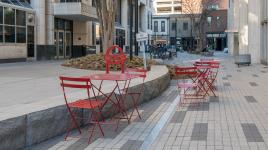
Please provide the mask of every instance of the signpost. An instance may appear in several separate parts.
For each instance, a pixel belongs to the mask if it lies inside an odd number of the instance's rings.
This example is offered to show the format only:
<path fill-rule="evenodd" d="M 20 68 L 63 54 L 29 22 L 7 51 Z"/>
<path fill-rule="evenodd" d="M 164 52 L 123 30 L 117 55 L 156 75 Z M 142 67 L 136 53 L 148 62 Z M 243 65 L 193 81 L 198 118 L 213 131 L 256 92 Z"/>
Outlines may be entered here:
<path fill-rule="evenodd" d="M 140 33 L 136 34 L 136 38 L 137 42 L 144 42 L 144 44 L 147 40 L 148 42 L 148 34 L 143 32 L 138 32 Z M 145 48 L 144 46 L 143 53 L 143 57 L 144 65 L 144 69 L 147 69 L 146 59 L 146 55 Z"/>

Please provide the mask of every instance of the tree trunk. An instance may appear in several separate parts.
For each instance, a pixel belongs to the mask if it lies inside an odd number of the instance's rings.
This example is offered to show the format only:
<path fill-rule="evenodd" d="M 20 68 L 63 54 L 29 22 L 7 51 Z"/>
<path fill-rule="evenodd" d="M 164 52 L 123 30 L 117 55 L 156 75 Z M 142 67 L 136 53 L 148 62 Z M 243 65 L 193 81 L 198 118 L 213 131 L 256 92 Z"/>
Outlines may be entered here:
<path fill-rule="evenodd" d="M 104 52 L 104 54 L 108 47 L 110 47 L 113 45 L 113 41 L 115 26 L 115 19 L 117 8 L 117 0 L 95 0 L 97 15 L 98 15 L 98 19 L 100 26 L 100 30 L 103 52 Z"/>

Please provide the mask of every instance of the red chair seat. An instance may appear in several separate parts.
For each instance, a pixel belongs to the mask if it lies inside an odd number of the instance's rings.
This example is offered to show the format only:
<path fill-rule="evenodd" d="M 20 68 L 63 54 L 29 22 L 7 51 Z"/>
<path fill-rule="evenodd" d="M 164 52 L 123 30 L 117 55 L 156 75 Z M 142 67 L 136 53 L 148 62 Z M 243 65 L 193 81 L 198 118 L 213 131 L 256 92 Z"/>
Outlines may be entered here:
<path fill-rule="evenodd" d="M 102 106 L 103 102 L 102 102 L 99 100 L 91 100 L 89 101 L 90 100 L 79 100 L 71 103 L 68 103 L 69 107 L 76 108 L 81 108 L 90 109 L 94 109 L 99 107 Z M 91 106 L 90 103 L 90 102 L 91 101 L 91 102 Z"/>

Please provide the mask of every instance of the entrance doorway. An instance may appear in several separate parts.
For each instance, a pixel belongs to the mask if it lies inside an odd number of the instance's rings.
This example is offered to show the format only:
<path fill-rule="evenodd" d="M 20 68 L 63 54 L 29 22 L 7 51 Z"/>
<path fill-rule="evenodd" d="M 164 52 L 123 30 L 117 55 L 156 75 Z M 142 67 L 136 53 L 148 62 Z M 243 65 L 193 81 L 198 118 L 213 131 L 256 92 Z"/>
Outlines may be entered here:
<path fill-rule="evenodd" d="M 222 39 L 220 38 L 216 38 L 216 50 L 218 51 L 222 51 L 223 50 L 222 45 Z"/>
<path fill-rule="evenodd" d="M 54 35 L 55 37 L 55 43 L 56 49 L 57 59 L 62 59 L 69 58 L 71 57 L 72 45 L 72 36 L 70 31 L 67 31 L 60 30 L 56 31 Z"/>

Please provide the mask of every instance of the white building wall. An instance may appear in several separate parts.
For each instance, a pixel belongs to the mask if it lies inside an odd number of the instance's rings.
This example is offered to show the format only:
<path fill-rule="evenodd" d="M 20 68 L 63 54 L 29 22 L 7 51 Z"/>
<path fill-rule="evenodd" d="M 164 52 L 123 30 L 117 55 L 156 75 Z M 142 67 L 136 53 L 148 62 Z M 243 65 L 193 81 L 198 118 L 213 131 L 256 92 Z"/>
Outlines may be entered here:
<path fill-rule="evenodd" d="M 36 39 L 36 44 L 39 45 L 45 45 L 46 43 L 46 11 L 45 7 L 46 5 L 45 0 L 32 0 L 31 3 L 31 5 L 35 11 L 36 15 L 34 16 L 36 16 L 35 20 L 36 18 L 35 24 L 36 22 L 36 35 L 38 35 Z"/>
<path fill-rule="evenodd" d="M 248 37 L 248 41 L 249 47 L 248 45 L 248 50 L 252 57 L 252 62 L 255 63 L 260 63 L 260 59 L 261 43 L 261 38 L 260 40 L 261 34 L 260 35 L 261 27 L 261 20 L 260 7 L 261 9 L 260 1 L 258 0 L 248 0 L 248 32 L 249 30 Z"/>
<path fill-rule="evenodd" d="M 27 44 L 2 44 L 4 45 L 0 45 L 1 49 L 0 47 L 0 59 L 9 59 L 22 58 L 26 58 L 27 56 Z"/>
<path fill-rule="evenodd" d="M 228 45 L 231 55 L 244 54 L 251 54 L 252 62 L 253 63 L 260 63 L 261 59 L 261 44 L 262 46 L 261 39 L 261 4 L 260 0 L 235 0 L 230 4 L 230 8 L 228 14 L 228 30 L 231 31 L 228 35 Z M 236 35 L 238 38 L 238 40 L 236 40 Z"/>
<path fill-rule="evenodd" d="M 54 15 L 53 15 L 54 13 L 53 0 L 47 0 L 46 3 L 46 43 L 49 45 L 54 45 Z"/>
<path fill-rule="evenodd" d="M 89 31 L 91 30 L 90 24 L 91 24 L 90 22 L 86 22 L 74 21 L 73 24 L 73 44 L 76 45 L 89 45 L 92 43 L 90 42 L 91 38 L 90 37 L 91 35 Z"/>
<path fill-rule="evenodd" d="M 155 35 L 168 35 L 169 33 L 169 26 L 168 19 L 166 18 L 157 18 L 153 19 L 153 29 L 154 27 L 154 22 L 157 21 L 158 23 L 158 32 L 154 32 L 154 36 Z M 161 30 L 161 22 L 164 21 L 165 25 L 165 30 L 163 33 Z M 154 31 L 154 29 L 152 30 Z"/>
<path fill-rule="evenodd" d="M 122 7 L 121 5 L 121 10 L 123 13 L 121 15 L 121 23 L 124 29 L 126 29 L 125 32 L 125 45 L 129 45 L 129 41 L 128 38 L 129 40 L 129 35 L 130 31 L 129 33 L 128 19 L 129 15 L 128 17 L 128 4 L 129 6 L 128 0 L 122 0 L 121 3 Z"/>
<path fill-rule="evenodd" d="M 240 0 L 239 9 L 239 36 L 240 34 L 239 39 L 239 54 L 247 54 L 249 53 L 248 48 L 248 32 L 249 34 L 248 27 L 248 0 Z"/>

